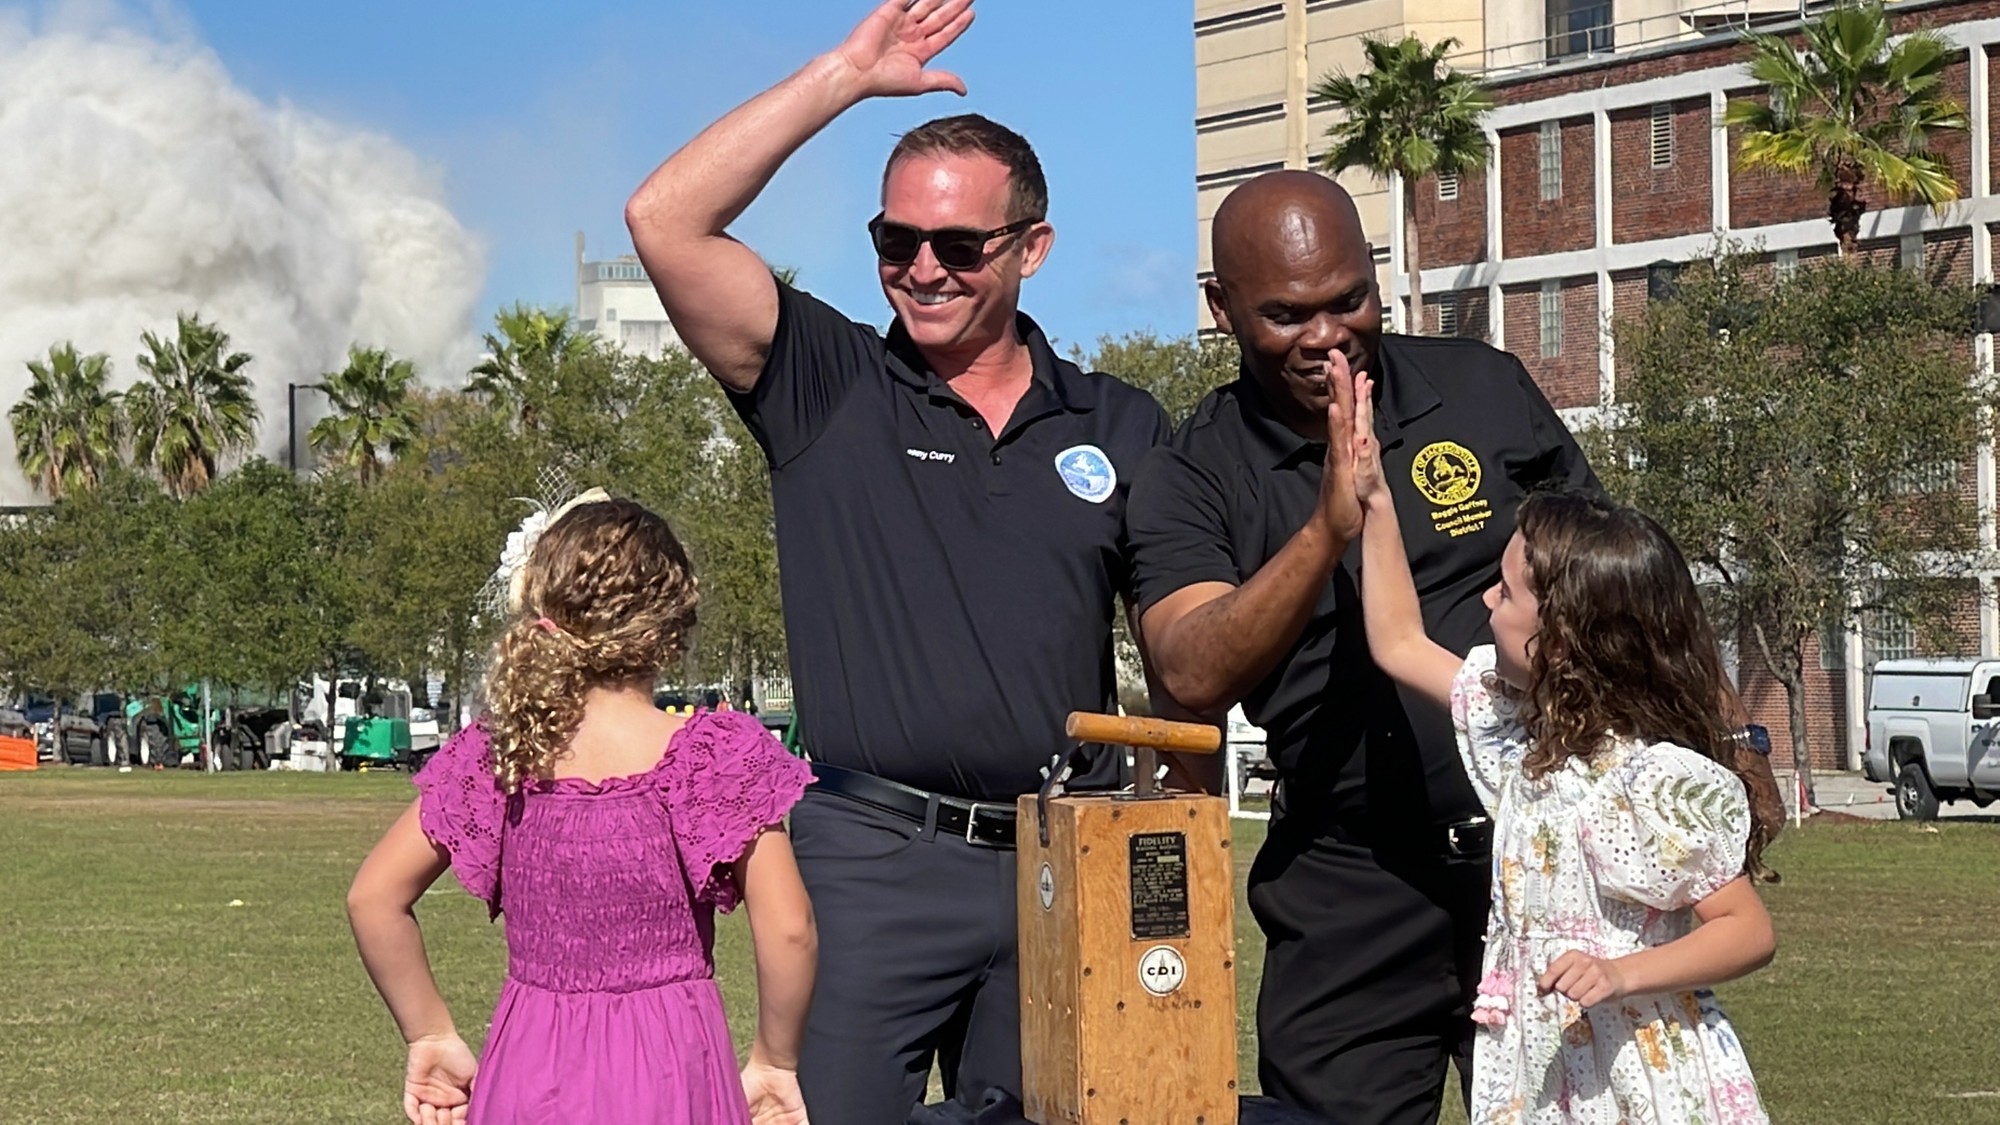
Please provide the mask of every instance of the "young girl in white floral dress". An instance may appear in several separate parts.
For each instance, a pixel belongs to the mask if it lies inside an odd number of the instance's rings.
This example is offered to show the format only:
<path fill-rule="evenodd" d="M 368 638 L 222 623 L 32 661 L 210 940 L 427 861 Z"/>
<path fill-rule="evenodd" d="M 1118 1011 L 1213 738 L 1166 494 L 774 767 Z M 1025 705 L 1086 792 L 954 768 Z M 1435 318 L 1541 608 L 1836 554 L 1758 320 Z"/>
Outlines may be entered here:
<path fill-rule="evenodd" d="M 1495 821 L 1492 908 L 1478 997 L 1471 1118 L 1475 1125 L 1745 1123 L 1766 1121 L 1741 1043 L 1707 988 L 1768 964 L 1774 950 L 1773 926 L 1748 876 L 1777 825 L 1754 823 L 1730 738 L 1719 704 L 1727 689 L 1716 641 L 1681 553 L 1660 525 L 1634 510 L 1580 494 L 1537 494 L 1521 506 L 1496 585 L 1486 593 L 1494 641 L 1461 659 L 1428 640 L 1372 429 L 1371 388 L 1365 378 L 1357 382 L 1354 440 L 1357 489 L 1366 511 L 1361 582 L 1368 639 L 1376 661 L 1392 678 L 1450 708 L 1467 774 Z"/>

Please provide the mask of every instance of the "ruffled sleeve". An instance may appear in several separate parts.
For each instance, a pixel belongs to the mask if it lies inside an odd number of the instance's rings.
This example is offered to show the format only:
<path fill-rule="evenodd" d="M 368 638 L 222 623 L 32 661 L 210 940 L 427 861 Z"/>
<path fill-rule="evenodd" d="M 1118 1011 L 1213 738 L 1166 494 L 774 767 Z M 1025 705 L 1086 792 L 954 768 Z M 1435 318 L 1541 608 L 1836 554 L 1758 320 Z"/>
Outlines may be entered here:
<path fill-rule="evenodd" d="M 676 845 L 697 902 L 705 902 L 726 913 L 734 908 L 742 895 L 729 869 L 761 832 L 779 824 L 813 779 L 808 764 L 788 753 L 754 716 L 738 712 L 716 712 L 697 716 L 684 729 L 670 756 L 665 773 L 669 809 Z"/>
<path fill-rule="evenodd" d="M 507 798 L 497 779 L 489 735 L 483 726 L 476 723 L 453 735 L 412 779 L 420 794 L 420 825 L 426 838 L 449 853 L 452 871 L 464 889 L 488 904 L 490 917 L 500 913 L 500 865 Z"/>
<path fill-rule="evenodd" d="M 1659 910 L 1677 910 L 1696 904 L 1742 874 L 1750 822 L 1749 806 L 1741 781 L 1725 767 L 1691 750 L 1665 743 L 1637 749 L 1598 783 L 1598 791 L 1582 810 L 1583 845 L 1602 891 Z"/>
<path fill-rule="evenodd" d="M 1504 777 L 1519 770 L 1525 743 L 1524 731 L 1516 716 L 1517 702 L 1496 679 L 1494 646 L 1484 645 L 1471 649 L 1453 683 L 1449 700 L 1454 729 L 1464 768 L 1483 806 L 1491 813 L 1497 810 Z"/>

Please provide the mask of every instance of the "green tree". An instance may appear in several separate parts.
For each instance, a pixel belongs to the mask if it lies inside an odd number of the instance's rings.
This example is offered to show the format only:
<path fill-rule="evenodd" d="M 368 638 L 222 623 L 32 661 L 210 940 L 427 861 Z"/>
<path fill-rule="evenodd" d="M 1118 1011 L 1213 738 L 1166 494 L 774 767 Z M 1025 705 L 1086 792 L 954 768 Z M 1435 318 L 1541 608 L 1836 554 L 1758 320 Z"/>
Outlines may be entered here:
<path fill-rule="evenodd" d="M 1147 330 L 1116 337 L 1100 336 L 1093 351 L 1085 353 L 1081 347 L 1072 348 L 1072 359 L 1086 370 L 1109 373 L 1148 392 L 1162 405 L 1176 426 L 1187 418 L 1207 393 L 1238 378 L 1241 357 L 1234 338 L 1219 335 L 1163 338 Z"/>
<path fill-rule="evenodd" d="M 525 431 L 537 430 L 541 405 L 537 400 L 545 396 L 547 386 L 565 364 L 596 349 L 595 341 L 579 331 L 570 314 L 517 303 L 496 314 L 495 331 L 484 335 L 487 356 L 470 370 L 467 390 L 490 405 L 509 414 Z"/>
<path fill-rule="evenodd" d="M 701 579 L 700 621 L 687 658 L 686 674 L 697 679 L 733 681 L 786 668 L 769 472 L 762 454 L 713 379 L 683 349 L 673 348 L 657 359 L 632 358 L 627 367 L 629 411 L 620 428 L 626 437 L 606 479 L 667 518 L 688 549 Z"/>
<path fill-rule="evenodd" d="M 137 360 L 153 381 L 136 385 L 124 397 L 135 462 L 155 473 L 175 498 L 184 499 L 209 487 L 224 459 L 250 449 L 260 416 L 245 369 L 251 361 L 249 354 L 230 351 L 229 335 L 196 315 L 183 313 L 178 317 L 176 337 L 167 340 L 147 331 L 142 338 L 147 350 Z"/>
<path fill-rule="evenodd" d="M 1731 100 L 1724 115 L 1728 125 L 1741 129 L 1740 151 L 1744 165 L 1810 176 L 1828 196 L 1828 215 L 1844 256 L 1853 253 L 1867 202 L 1861 193 L 1870 180 L 1895 199 L 1916 200 L 1937 208 L 1961 194 L 1949 164 L 1931 148 L 1940 133 L 1968 129 L 1964 107 L 1945 94 L 1941 80 L 1955 50 L 1932 32 L 1916 32 L 1892 43 L 1889 22 L 1879 3 L 1845 4 L 1805 24 L 1803 49 L 1778 35 L 1745 32 L 1754 49 L 1749 73 L 1765 89 L 1766 101 Z"/>
<path fill-rule="evenodd" d="M 417 416 L 410 396 L 417 374 L 411 361 L 395 359 L 383 349 L 351 347 L 346 367 L 328 374 L 315 387 L 326 395 L 334 413 L 316 423 L 307 435 L 310 446 L 334 456 L 339 463 L 354 470 L 358 483 L 365 488 L 379 476 L 383 461 L 401 453 L 416 436 Z"/>
<path fill-rule="evenodd" d="M 1975 295 L 1969 287 L 1936 284 L 1911 271 L 1857 266 L 1835 260 L 1802 267 L 1789 281 L 1736 256 L 1687 267 L 1673 296 L 1616 326 L 1621 402 L 1595 440 L 1593 460 L 1609 489 L 1661 520 L 1711 587 L 1719 627 L 1746 640 L 1746 657 L 1758 660 L 1787 691 L 1795 765 L 1810 784 L 1803 658 L 1808 639 L 1861 608 L 1882 608 L 1932 621 L 1976 541 L 1976 515 L 1959 477 L 1988 431 L 1989 393 L 1974 383 L 1970 339 Z"/>
<path fill-rule="evenodd" d="M 65 697 L 96 689 L 133 690 L 155 686 L 162 677 L 160 592 L 185 561 L 163 552 L 179 510 L 154 483 L 114 467 L 96 488 L 0 523 L 0 603 L 9 607 L 0 617 L 0 665 L 12 690 L 41 689 Z"/>
<path fill-rule="evenodd" d="M 8 411 L 17 460 L 23 473 L 51 500 L 96 488 L 109 469 L 118 463 L 122 434 L 118 393 L 108 389 L 109 361 L 105 354 L 80 355 L 72 342 L 50 347 L 47 359 L 26 363 L 32 379 L 23 398 Z"/>
<path fill-rule="evenodd" d="M 344 583 L 335 564 L 334 542 L 319 510 L 325 490 L 302 481 L 285 468 L 256 457 L 183 506 L 180 547 L 199 564 L 169 600 L 173 628 L 167 639 L 169 661 L 177 671 L 236 689 L 277 690 L 326 665 L 346 633 Z"/>
<path fill-rule="evenodd" d="M 1421 262 L 1415 204 L 1417 184 L 1427 175 L 1465 175 L 1483 170 L 1490 148 L 1481 122 L 1494 103 L 1491 95 L 1475 77 L 1450 71 L 1444 60 L 1459 44 L 1450 37 L 1428 48 L 1414 35 L 1395 41 L 1364 39 L 1368 68 L 1356 78 L 1338 72 L 1319 79 L 1312 94 L 1341 111 L 1342 119 L 1325 132 L 1333 147 L 1320 159 L 1321 169 L 1334 174 L 1353 168 L 1364 168 L 1386 181 L 1392 171 L 1402 178 L 1405 260 L 1410 286 L 1410 331 L 1422 334 L 1425 325 L 1420 277 Z"/>
<path fill-rule="evenodd" d="M 417 435 L 405 456 L 388 464 L 374 486 L 353 496 L 335 557 L 350 615 L 345 636 L 358 663 L 371 671 L 417 680 L 432 672 L 443 672 L 451 699 L 463 703 L 475 681 L 497 617 L 483 595 L 507 534 L 525 513 L 514 498 L 533 495 L 536 460 L 508 419 L 500 418 L 461 392 L 419 393 Z"/>

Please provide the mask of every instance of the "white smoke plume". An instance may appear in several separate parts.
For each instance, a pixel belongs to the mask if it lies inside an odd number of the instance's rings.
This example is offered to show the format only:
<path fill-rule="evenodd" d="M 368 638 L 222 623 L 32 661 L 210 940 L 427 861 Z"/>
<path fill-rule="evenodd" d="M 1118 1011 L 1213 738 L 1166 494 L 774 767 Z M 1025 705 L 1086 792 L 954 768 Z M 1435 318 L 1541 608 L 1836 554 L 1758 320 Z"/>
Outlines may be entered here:
<path fill-rule="evenodd" d="M 439 174 L 396 140 L 333 123 L 288 105 L 266 105 L 237 86 L 214 53 L 182 32 L 139 25 L 112 10 L 71 8 L 43 16 L 0 7 L 0 426 L 30 379 L 23 364 L 62 340 L 111 357 L 115 387 L 138 381 L 142 330 L 171 334 L 176 312 L 197 312 L 220 325 L 254 361 L 247 370 L 258 391 L 261 452 L 280 460 L 286 451 L 287 383 L 312 382 L 341 365 L 350 343 L 384 347 L 415 362 L 428 382 L 455 383 L 478 354 L 471 320 L 484 280 L 483 249 L 447 209 Z M 0 505 L 35 499 L 17 468 L 10 430 L 0 448 Z M 299 395 L 301 445 L 307 412 L 317 395 Z"/>

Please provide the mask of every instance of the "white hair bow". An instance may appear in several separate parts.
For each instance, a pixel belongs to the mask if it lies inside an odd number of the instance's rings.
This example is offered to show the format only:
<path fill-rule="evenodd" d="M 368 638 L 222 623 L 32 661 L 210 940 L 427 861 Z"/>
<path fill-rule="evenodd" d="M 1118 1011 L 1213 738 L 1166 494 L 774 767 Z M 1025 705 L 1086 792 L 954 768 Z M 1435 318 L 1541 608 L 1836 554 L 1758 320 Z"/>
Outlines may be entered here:
<path fill-rule="evenodd" d="M 485 586 L 487 605 L 510 616 L 522 611 L 527 564 L 542 533 L 569 511 L 581 505 L 607 501 L 612 498 L 603 488 L 593 488 L 579 492 L 567 472 L 559 468 L 545 468 L 538 473 L 537 481 L 542 499 L 519 497 L 513 499 L 532 505 L 533 509 L 507 537 L 496 571 Z"/>

